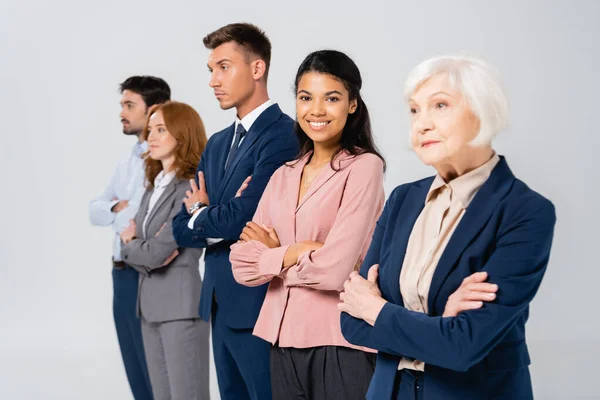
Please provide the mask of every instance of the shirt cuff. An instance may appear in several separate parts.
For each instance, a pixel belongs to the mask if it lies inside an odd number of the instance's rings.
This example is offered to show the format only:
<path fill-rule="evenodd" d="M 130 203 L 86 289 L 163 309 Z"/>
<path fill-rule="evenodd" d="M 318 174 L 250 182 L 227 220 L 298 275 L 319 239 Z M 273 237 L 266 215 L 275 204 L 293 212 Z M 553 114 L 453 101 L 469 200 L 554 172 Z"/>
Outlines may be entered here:
<path fill-rule="evenodd" d="M 197 210 L 192 216 L 188 222 L 188 228 L 193 230 L 195 221 L 198 217 L 206 208 L 206 206 Z"/>

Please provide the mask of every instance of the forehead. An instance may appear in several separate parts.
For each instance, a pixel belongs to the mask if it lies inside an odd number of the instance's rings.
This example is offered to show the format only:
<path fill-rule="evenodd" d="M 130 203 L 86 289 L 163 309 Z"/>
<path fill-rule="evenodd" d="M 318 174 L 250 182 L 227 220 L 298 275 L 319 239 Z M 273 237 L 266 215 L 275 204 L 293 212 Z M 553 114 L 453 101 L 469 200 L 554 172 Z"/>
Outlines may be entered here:
<path fill-rule="evenodd" d="M 145 103 L 142 97 L 137 93 L 133 92 L 129 90 L 124 90 L 121 96 L 121 103 L 130 102 L 132 102 L 136 104 L 145 104 Z"/>
<path fill-rule="evenodd" d="M 228 42 L 221 45 L 212 50 L 209 55 L 208 60 L 209 65 L 216 63 L 223 59 L 227 59 L 234 62 L 245 61 L 245 56 L 244 51 L 242 47 L 236 43 L 232 41 L 233 42 Z"/>
<path fill-rule="evenodd" d="M 447 74 L 436 74 L 426 80 L 416 87 L 414 92 L 411 97 L 412 102 L 413 101 L 425 100 L 437 92 L 443 92 L 454 97 L 462 97 L 462 95 L 451 83 Z"/>
<path fill-rule="evenodd" d="M 335 91 L 337 91 L 343 94 L 347 94 L 348 92 L 343 83 L 339 80 L 331 75 L 317 72 L 306 72 L 301 78 L 298 84 L 298 90 L 306 90 L 312 93 Z"/>
<path fill-rule="evenodd" d="M 161 111 L 157 111 L 150 116 L 149 120 L 148 125 L 155 125 L 164 124 L 164 119 Z"/>

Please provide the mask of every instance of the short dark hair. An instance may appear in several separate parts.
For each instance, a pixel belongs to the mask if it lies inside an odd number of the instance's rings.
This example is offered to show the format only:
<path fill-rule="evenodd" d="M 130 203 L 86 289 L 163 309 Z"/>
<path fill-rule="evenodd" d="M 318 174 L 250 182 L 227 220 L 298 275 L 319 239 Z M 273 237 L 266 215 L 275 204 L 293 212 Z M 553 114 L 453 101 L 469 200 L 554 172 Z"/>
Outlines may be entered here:
<path fill-rule="evenodd" d="M 248 23 L 233 23 L 220 28 L 203 38 L 203 43 L 207 49 L 213 50 L 223 44 L 230 42 L 234 42 L 241 46 L 245 53 L 246 59 L 249 60 L 251 54 L 264 61 L 266 65 L 265 76 L 265 80 L 268 75 L 271 59 L 271 44 L 264 31 L 252 24 Z"/>
<path fill-rule="evenodd" d="M 372 132 L 370 118 L 367 107 L 362 98 L 360 92 L 362 85 L 362 78 L 358 67 L 350 57 L 340 51 L 332 50 L 323 50 L 310 53 L 303 61 L 298 69 L 294 84 L 294 92 L 297 93 L 298 86 L 303 75 L 310 72 L 314 72 L 328 75 L 341 82 L 349 92 L 350 100 L 357 100 L 357 108 L 354 113 L 349 114 L 341 138 L 341 146 L 334 154 L 331 164 L 333 168 L 333 160 L 337 154 L 344 150 L 353 155 L 358 155 L 366 153 L 371 153 L 379 157 L 384 163 L 385 169 L 385 160 L 377 148 Z M 294 129 L 300 144 L 299 159 L 314 149 L 314 144 L 296 121 Z"/>
<path fill-rule="evenodd" d="M 120 84 L 120 92 L 122 93 L 126 90 L 139 94 L 143 99 L 147 107 L 164 103 L 170 100 L 171 92 L 169 85 L 161 78 L 153 76 L 133 76 L 128 78 Z"/>

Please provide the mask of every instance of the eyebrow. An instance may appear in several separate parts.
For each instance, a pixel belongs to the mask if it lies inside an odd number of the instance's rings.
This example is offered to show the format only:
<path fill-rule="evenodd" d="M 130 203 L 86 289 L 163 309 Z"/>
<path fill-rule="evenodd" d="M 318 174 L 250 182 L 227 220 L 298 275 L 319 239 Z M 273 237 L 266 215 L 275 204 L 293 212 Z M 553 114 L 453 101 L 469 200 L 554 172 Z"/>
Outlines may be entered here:
<path fill-rule="evenodd" d="M 231 60 L 227 58 L 223 58 L 215 62 L 216 65 L 219 65 L 225 62 L 231 62 Z M 207 67 L 210 69 L 211 68 L 210 64 L 207 63 Z"/>
<path fill-rule="evenodd" d="M 329 96 L 333 94 L 337 94 L 341 96 L 342 94 L 342 93 L 336 90 L 335 90 L 324 93 L 327 96 Z M 303 89 L 298 91 L 298 94 L 303 93 L 305 93 L 309 95 L 313 95 L 308 91 Z"/>
<path fill-rule="evenodd" d="M 121 102 L 119 103 L 122 105 L 126 104 L 130 104 L 135 105 L 136 103 L 132 101 L 128 100 L 127 101 Z"/>
<path fill-rule="evenodd" d="M 429 97 L 430 98 L 440 94 L 445 95 L 451 97 L 455 97 L 450 94 L 446 92 L 442 91 L 438 91 L 434 93 L 427 97 Z"/>

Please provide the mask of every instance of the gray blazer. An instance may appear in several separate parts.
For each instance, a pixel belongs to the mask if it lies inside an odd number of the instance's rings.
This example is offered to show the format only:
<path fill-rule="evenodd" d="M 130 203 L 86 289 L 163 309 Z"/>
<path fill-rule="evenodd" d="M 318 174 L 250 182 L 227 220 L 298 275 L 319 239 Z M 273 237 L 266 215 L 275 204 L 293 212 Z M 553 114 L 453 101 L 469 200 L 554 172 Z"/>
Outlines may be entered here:
<path fill-rule="evenodd" d="M 189 180 L 175 178 L 167 186 L 157 201 L 148 218 L 146 225 L 146 236 L 143 232 L 143 226 L 153 189 L 146 190 L 141 201 L 139 210 L 135 217 L 137 238 L 121 248 L 122 260 L 140 272 L 138 295 L 137 314 L 149 322 L 162 322 L 199 317 L 199 302 L 202 284 L 199 272 L 199 260 L 202 254 L 202 249 L 190 248 L 178 248 L 172 233 L 172 219 L 180 210 L 185 191 L 189 189 Z M 168 265 L 162 268 L 162 265 L 177 248 L 180 254 Z M 160 234 L 156 235 L 161 228 Z"/>

